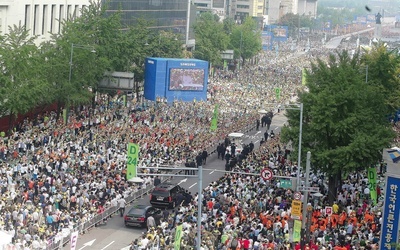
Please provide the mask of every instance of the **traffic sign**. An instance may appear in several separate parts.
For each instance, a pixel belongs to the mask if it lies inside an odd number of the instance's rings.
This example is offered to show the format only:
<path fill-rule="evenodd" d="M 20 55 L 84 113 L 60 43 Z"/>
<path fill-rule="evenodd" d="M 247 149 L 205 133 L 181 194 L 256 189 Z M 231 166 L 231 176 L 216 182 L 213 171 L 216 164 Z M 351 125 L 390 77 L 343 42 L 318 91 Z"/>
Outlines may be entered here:
<path fill-rule="evenodd" d="M 292 203 L 292 209 L 291 214 L 292 218 L 296 219 L 300 219 L 301 213 L 302 202 L 298 200 L 293 200 Z"/>
<path fill-rule="evenodd" d="M 295 200 L 300 200 L 302 195 L 301 194 L 300 192 L 295 192 L 293 196 Z"/>
<path fill-rule="evenodd" d="M 272 170 L 268 168 L 263 168 L 265 169 L 262 169 L 261 173 L 261 177 L 265 180 L 271 180 L 273 176 L 273 174 Z"/>
<path fill-rule="evenodd" d="M 301 191 L 315 192 L 319 192 L 319 187 L 309 187 L 299 186 L 298 189 L 298 191 L 303 192 Z"/>
<path fill-rule="evenodd" d="M 332 207 L 326 206 L 325 209 L 325 214 L 329 216 L 332 215 L 333 211 L 332 212 Z"/>

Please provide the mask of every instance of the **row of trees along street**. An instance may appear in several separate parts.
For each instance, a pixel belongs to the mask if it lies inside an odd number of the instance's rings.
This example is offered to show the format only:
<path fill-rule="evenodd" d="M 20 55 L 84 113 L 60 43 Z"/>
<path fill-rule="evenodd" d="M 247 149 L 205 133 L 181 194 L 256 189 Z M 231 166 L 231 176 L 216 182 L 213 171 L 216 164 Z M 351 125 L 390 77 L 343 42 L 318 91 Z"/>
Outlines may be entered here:
<path fill-rule="evenodd" d="M 44 107 L 54 103 L 58 103 L 58 115 L 63 107 L 90 104 L 94 98 L 99 80 L 103 78 L 105 72 L 121 71 L 134 73 L 136 81 L 143 81 L 144 69 L 144 60 L 147 56 L 176 58 L 193 57 L 209 61 L 214 66 L 222 65 L 221 52 L 227 49 L 234 49 L 236 58 L 241 57 L 242 61 L 254 57 L 261 49 L 261 37 L 254 21 L 249 17 L 243 25 L 236 25 L 230 18 L 221 23 L 216 16 L 210 13 L 204 13 L 199 16 L 194 28 L 197 45 L 193 53 L 187 52 L 184 46 L 184 38 L 170 31 L 161 31 L 151 28 L 152 22 L 140 18 L 135 20 L 135 26 L 123 27 L 120 12 L 110 14 L 106 13 L 107 6 L 93 1 L 89 6 L 83 9 L 79 17 L 72 16 L 63 22 L 61 31 L 57 34 L 51 34 L 51 40 L 37 45 L 34 37 L 29 37 L 29 31 L 23 26 L 15 26 L 9 27 L 9 34 L 0 35 L 0 65 L 3 71 L 0 77 L 0 116 L 10 115 L 10 129 L 17 114 L 24 114 L 37 107 Z M 73 63 L 70 62 L 71 56 L 73 49 Z M 77 46 L 74 51 L 73 44 Z"/>
<path fill-rule="evenodd" d="M 395 135 L 390 122 L 389 115 L 394 113 L 400 106 L 399 89 L 400 58 L 397 50 L 390 51 L 382 44 L 376 44 L 371 51 L 363 53 L 356 53 L 352 58 L 346 50 L 330 56 L 328 61 L 317 60 L 307 73 L 307 91 L 299 92 L 299 102 L 304 104 L 302 135 L 302 155 L 309 151 L 313 152 L 312 163 L 312 168 L 326 174 L 329 179 L 329 199 L 331 205 L 336 197 L 337 186 L 341 186 L 342 177 L 355 171 L 364 170 L 380 162 L 383 148 L 391 147 Z M 295 110 L 287 110 L 288 124 L 282 130 L 282 139 L 287 142 L 292 141 L 294 145 L 298 145 L 299 135 L 299 112 Z"/>

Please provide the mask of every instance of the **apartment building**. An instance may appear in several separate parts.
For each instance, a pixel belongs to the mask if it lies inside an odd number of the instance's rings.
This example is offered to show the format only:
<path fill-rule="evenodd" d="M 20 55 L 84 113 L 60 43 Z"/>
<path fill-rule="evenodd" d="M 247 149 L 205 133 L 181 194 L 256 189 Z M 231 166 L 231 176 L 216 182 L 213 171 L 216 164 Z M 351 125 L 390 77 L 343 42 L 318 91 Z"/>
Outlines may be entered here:
<path fill-rule="evenodd" d="M 26 27 L 31 36 L 38 36 L 37 42 L 50 39 L 50 33 L 58 33 L 62 27 L 62 22 L 60 21 L 75 16 L 79 16 L 82 8 L 84 8 L 89 5 L 89 0 L 66 0 L 62 1 L 56 0 L 2 0 L 0 3 L 0 30 L 1 34 L 6 34 L 9 30 L 9 26 L 19 25 L 20 24 Z"/>

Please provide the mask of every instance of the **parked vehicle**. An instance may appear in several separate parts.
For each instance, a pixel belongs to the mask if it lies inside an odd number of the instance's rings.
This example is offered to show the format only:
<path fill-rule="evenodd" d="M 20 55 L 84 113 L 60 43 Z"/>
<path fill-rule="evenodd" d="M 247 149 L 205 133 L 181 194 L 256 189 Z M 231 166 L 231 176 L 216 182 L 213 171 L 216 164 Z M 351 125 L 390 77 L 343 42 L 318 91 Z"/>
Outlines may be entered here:
<path fill-rule="evenodd" d="M 165 207 L 174 208 L 177 204 L 176 205 L 177 199 L 177 195 L 186 191 L 183 188 L 176 184 L 172 183 L 163 183 L 154 188 L 150 195 L 150 204 L 151 204 L 158 207 Z"/>
<path fill-rule="evenodd" d="M 157 208 L 151 206 L 145 205 L 136 205 L 129 210 L 124 217 L 124 222 L 126 227 L 127 226 L 146 227 L 147 223 L 147 218 L 151 215 L 155 218 L 156 222 L 158 221 L 161 216 L 161 210 Z"/>

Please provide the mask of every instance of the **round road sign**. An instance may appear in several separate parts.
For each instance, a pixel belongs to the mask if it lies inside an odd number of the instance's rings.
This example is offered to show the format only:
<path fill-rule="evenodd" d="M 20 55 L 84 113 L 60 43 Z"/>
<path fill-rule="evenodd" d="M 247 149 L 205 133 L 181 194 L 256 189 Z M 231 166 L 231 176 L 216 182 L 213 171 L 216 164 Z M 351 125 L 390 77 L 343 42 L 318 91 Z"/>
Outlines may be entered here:
<path fill-rule="evenodd" d="M 301 193 L 299 192 L 295 192 L 293 196 L 295 200 L 300 200 L 301 198 Z"/>
<path fill-rule="evenodd" d="M 261 177 L 265 180 L 271 180 L 273 176 L 273 174 L 272 170 L 268 168 L 263 168 L 265 169 L 262 169 L 261 173 Z"/>

